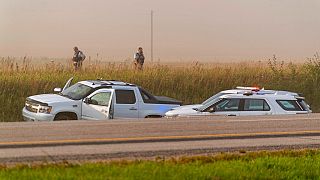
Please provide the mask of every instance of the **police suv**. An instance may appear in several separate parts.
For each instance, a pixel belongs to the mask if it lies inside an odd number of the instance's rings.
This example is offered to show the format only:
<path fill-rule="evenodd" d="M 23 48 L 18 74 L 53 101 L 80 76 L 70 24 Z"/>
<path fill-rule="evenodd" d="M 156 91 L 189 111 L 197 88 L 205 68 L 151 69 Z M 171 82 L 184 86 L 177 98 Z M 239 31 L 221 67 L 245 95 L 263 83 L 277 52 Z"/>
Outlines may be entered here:
<path fill-rule="evenodd" d="M 181 102 L 171 98 L 160 96 L 154 96 L 142 88 L 133 84 L 119 81 L 109 80 L 94 80 L 82 81 L 70 86 L 73 78 L 71 78 L 66 84 L 63 89 L 59 88 L 53 90 L 59 94 L 42 94 L 28 97 L 22 112 L 24 120 L 29 121 L 42 121 L 65 120 L 75 120 L 79 119 L 98 120 L 117 118 L 147 118 L 160 117 L 164 116 L 167 111 L 173 108 L 180 106 Z"/>
<path fill-rule="evenodd" d="M 166 113 L 166 117 L 189 116 L 216 115 L 237 116 L 260 115 L 270 115 L 293 114 L 306 114 L 312 112 L 309 105 L 305 102 L 305 98 L 297 93 L 285 91 L 266 90 L 253 87 L 237 87 L 237 89 L 227 90 L 221 92 L 213 96 L 201 104 L 195 105 L 190 105 L 174 108 Z"/>

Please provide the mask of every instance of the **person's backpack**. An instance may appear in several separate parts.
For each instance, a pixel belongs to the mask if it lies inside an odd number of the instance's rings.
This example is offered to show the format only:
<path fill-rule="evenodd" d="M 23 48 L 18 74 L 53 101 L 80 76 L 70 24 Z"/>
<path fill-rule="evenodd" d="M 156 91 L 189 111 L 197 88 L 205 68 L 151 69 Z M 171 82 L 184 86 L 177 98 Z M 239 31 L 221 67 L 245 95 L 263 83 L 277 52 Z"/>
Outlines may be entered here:
<path fill-rule="evenodd" d="M 81 58 L 81 61 L 84 61 L 86 57 L 84 53 L 81 51 L 79 51 L 78 56 L 82 57 Z M 79 59 L 80 59 L 80 58 L 79 57 Z"/>

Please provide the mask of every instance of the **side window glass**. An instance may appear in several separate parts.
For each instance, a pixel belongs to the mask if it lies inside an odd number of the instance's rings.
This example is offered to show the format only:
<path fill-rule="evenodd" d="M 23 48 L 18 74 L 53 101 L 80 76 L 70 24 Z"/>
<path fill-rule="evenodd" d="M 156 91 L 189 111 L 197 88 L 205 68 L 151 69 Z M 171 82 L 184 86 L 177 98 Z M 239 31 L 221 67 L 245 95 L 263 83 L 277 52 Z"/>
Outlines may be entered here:
<path fill-rule="evenodd" d="M 216 112 L 223 111 L 239 111 L 239 109 L 240 99 L 226 99 L 220 102 L 216 105 L 215 110 Z"/>
<path fill-rule="evenodd" d="M 116 96 L 116 103 L 119 104 L 134 104 L 136 103 L 136 99 L 135 94 L 133 90 L 115 90 Z"/>
<path fill-rule="evenodd" d="M 311 110 L 308 104 L 302 99 L 298 99 L 298 101 L 297 101 L 302 109 L 305 111 Z"/>
<path fill-rule="evenodd" d="M 245 99 L 244 110 L 245 111 L 269 111 L 270 109 L 270 107 L 265 100 L 261 99 Z"/>
<path fill-rule="evenodd" d="M 102 106 L 109 106 L 109 101 L 111 97 L 111 93 L 109 92 L 101 92 L 103 93 L 98 93 L 91 97 L 90 100 L 90 104 Z"/>
<path fill-rule="evenodd" d="M 144 100 L 149 101 L 150 99 L 150 97 L 144 93 L 141 93 Z"/>
<path fill-rule="evenodd" d="M 277 100 L 277 102 L 281 107 L 282 108 L 287 111 L 302 111 L 301 107 L 298 104 L 295 100 Z"/>
<path fill-rule="evenodd" d="M 266 111 L 270 111 L 271 110 L 270 107 L 266 101 L 264 99 L 264 105 L 263 110 Z"/>
<path fill-rule="evenodd" d="M 140 89 L 139 89 L 141 96 L 145 104 L 146 103 L 152 103 L 153 101 L 153 100 L 144 90 Z"/>

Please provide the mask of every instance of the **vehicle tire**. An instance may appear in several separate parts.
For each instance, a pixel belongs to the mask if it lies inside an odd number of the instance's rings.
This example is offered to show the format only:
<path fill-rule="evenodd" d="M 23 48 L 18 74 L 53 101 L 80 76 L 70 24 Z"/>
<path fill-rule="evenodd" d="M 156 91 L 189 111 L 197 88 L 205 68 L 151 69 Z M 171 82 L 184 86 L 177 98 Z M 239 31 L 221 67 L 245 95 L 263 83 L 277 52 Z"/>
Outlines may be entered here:
<path fill-rule="evenodd" d="M 56 115 L 54 119 L 54 121 L 71 120 L 77 120 L 77 118 L 76 114 L 72 113 L 60 113 Z"/>

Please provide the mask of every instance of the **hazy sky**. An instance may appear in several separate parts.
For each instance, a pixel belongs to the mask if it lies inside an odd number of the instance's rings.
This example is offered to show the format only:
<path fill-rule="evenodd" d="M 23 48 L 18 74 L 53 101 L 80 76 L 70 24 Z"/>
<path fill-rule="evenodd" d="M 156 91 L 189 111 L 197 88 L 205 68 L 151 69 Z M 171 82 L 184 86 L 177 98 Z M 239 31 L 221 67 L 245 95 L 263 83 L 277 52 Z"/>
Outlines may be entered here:
<path fill-rule="evenodd" d="M 320 51 L 320 0 L 156 0 L 39 0 L 0 0 L 0 56 L 28 56 L 65 57 L 72 56 L 72 49 L 76 44 L 88 55 L 95 56 L 98 52 L 100 56 L 115 59 L 123 59 L 132 56 L 138 46 L 144 47 L 146 55 L 149 56 L 150 38 L 150 10 L 154 9 L 154 47 L 156 59 L 195 59 L 202 60 L 260 58 L 271 57 L 274 53 L 281 57 L 298 58 L 311 57 L 316 51 Z"/>

